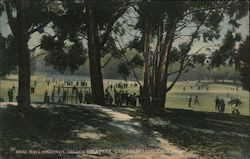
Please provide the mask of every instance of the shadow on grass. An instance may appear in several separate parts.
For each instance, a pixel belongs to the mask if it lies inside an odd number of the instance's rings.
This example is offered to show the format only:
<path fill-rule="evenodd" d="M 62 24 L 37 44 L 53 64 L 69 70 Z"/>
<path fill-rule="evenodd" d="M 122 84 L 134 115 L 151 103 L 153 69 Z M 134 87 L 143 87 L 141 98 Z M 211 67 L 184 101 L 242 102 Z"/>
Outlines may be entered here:
<path fill-rule="evenodd" d="M 235 116 L 228 114 L 221 115 L 216 113 L 198 112 L 188 110 L 168 109 L 154 116 L 148 116 L 132 107 L 106 107 L 117 112 L 131 116 L 131 120 L 125 121 L 114 121 L 110 115 L 98 109 L 94 109 L 90 106 L 72 105 L 48 105 L 48 108 L 35 108 L 32 114 L 27 119 L 21 116 L 15 106 L 0 110 L 0 158 L 17 158 L 21 157 L 30 158 L 76 158 L 76 155 L 24 155 L 16 155 L 13 150 L 75 150 L 124 148 L 128 149 L 141 148 L 158 148 L 159 141 L 155 138 L 157 135 L 168 140 L 177 146 L 188 151 L 193 151 L 199 155 L 214 158 L 242 158 L 240 159 L 249 158 L 249 130 L 250 128 L 249 117 L 239 116 Z"/>
<path fill-rule="evenodd" d="M 197 153 L 201 156 L 204 156 L 212 158 L 229 158 L 236 159 L 234 158 L 248 159 L 250 155 L 250 133 L 250 118 L 242 116 L 236 116 L 228 114 L 223 114 L 223 115 L 215 113 L 199 112 L 187 110 L 173 109 L 167 109 L 162 113 L 157 115 L 157 117 L 150 117 L 143 121 L 143 127 L 149 128 L 153 130 L 157 131 L 165 138 L 176 145 L 188 151 L 193 151 Z"/>
<path fill-rule="evenodd" d="M 23 117 L 18 111 L 17 107 L 10 107 L 0 110 L 0 158 L 16 158 L 20 157 L 31 158 L 76 158 L 76 155 L 63 155 L 61 156 L 56 154 L 52 155 L 19 155 L 15 154 L 15 150 L 75 150 L 98 149 L 124 148 L 143 147 L 143 146 L 157 143 L 157 141 L 151 141 L 143 134 L 137 133 L 139 128 L 128 123 L 127 122 L 113 121 L 110 115 L 98 109 L 93 109 L 89 106 L 87 107 L 79 105 L 51 105 L 46 108 L 35 108 L 29 117 Z"/>

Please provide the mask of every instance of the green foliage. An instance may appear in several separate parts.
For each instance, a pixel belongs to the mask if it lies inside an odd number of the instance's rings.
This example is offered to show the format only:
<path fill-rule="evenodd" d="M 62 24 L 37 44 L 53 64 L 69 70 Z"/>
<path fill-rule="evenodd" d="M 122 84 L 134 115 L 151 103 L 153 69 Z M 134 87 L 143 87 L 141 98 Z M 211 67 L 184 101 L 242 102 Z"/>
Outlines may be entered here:
<path fill-rule="evenodd" d="M 2 1 L 2 0 L 0 2 L 0 16 L 2 11 L 3 12 L 5 8 L 4 9 L 4 5 Z"/>
<path fill-rule="evenodd" d="M 138 52 L 142 53 L 143 52 L 144 44 L 143 46 L 144 40 L 143 38 L 135 38 L 129 42 L 129 47 L 132 48 L 136 49 Z"/>
<path fill-rule="evenodd" d="M 228 31 L 224 38 L 223 43 L 219 49 L 215 50 L 215 53 L 214 51 L 211 58 L 211 62 L 210 66 L 213 67 L 219 67 L 221 65 L 225 65 L 227 64 L 231 66 L 235 63 L 234 58 L 236 52 L 235 48 L 236 42 L 240 41 L 241 39 L 241 35 L 240 33 L 236 33 L 235 36 L 232 31 Z"/>
<path fill-rule="evenodd" d="M 58 70 L 60 73 L 64 73 L 68 67 L 70 69 L 71 73 L 73 73 L 82 65 L 86 62 L 86 51 L 83 47 L 81 42 L 76 42 L 72 44 L 65 44 L 69 41 L 67 41 L 60 39 L 57 40 L 51 37 L 47 36 L 43 36 L 41 40 L 41 49 L 45 50 L 47 54 L 44 59 L 47 63 L 53 65 L 54 69 Z"/>
<path fill-rule="evenodd" d="M 194 55 L 193 58 L 193 63 L 197 64 L 201 64 L 204 65 L 206 59 L 206 55 L 204 54 L 196 54 L 198 55 Z"/>
<path fill-rule="evenodd" d="M 2 77 L 8 74 L 12 71 L 16 69 L 17 64 L 15 50 L 14 40 L 12 36 L 10 36 L 7 38 L 2 37 L 1 33 L 0 35 L 0 77 Z"/>
<path fill-rule="evenodd" d="M 129 63 L 132 65 L 143 66 L 143 60 L 141 56 L 137 54 L 135 54 L 135 56 L 131 59 Z"/>
<path fill-rule="evenodd" d="M 130 74 L 130 69 L 127 63 L 119 63 L 117 68 L 117 72 L 121 75 L 124 80 L 127 81 L 127 79 Z"/>

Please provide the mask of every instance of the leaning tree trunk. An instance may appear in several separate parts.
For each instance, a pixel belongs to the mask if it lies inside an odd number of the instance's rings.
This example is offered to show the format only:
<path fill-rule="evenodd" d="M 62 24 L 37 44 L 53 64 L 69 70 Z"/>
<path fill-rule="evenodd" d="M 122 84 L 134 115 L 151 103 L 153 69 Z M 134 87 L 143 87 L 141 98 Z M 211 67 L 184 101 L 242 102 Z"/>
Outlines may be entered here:
<path fill-rule="evenodd" d="M 89 6 L 87 7 L 88 19 L 88 30 L 87 28 L 88 36 L 88 48 L 90 72 L 91 81 L 92 97 L 92 101 L 97 104 L 103 105 L 104 103 L 104 99 L 103 80 L 101 66 L 101 58 L 99 44 L 97 27 L 95 23 L 92 11 L 91 6 Z"/>
<path fill-rule="evenodd" d="M 17 46 L 18 58 L 19 79 L 18 82 L 18 96 L 17 101 L 18 99 L 18 104 L 23 110 L 27 110 L 31 106 L 30 97 L 30 57 L 27 44 L 28 42 L 28 38 L 26 34 L 25 19 L 25 12 L 22 5 L 22 1 L 20 1 L 16 3 L 17 7 L 17 19 L 15 40 Z"/>
<path fill-rule="evenodd" d="M 164 42 L 161 47 L 162 47 L 160 54 L 156 54 L 157 57 L 155 63 L 153 63 L 157 66 L 154 66 L 157 71 L 155 71 L 153 84 L 152 87 L 152 92 L 154 92 L 152 98 L 152 104 L 156 109 L 159 108 L 161 108 L 160 109 L 165 107 L 166 97 L 167 85 L 167 81 L 169 61 L 169 54 L 173 41 L 173 39 L 176 27 L 175 24 L 170 24 L 169 27 L 171 27 L 164 40 Z M 158 38 L 162 38 L 160 34 Z M 160 39 L 159 39 L 160 41 L 162 40 Z M 158 58 L 159 60 L 159 61 L 157 60 Z"/>

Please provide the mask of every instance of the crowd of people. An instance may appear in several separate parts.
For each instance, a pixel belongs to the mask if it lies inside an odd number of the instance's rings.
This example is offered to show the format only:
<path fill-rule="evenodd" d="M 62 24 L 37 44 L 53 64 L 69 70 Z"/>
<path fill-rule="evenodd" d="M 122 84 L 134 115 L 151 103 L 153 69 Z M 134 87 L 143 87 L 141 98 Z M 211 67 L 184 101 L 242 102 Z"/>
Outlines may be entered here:
<path fill-rule="evenodd" d="M 239 98 L 233 97 L 231 97 L 231 99 L 228 103 L 228 105 L 232 106 L 232 114 L 238 114 L 238 115 L 240 114 L 239 107 L 242 103 Z M 218 95 L 215 100 L 215 110 L 222 114 L 224 113 L 225 109 L 225 100 L 223 99 L 219 99 Z"/>
<path fill-rule="evenodd" d="M 51 79 L 46 79 L 47 86 L 48 85 L 52 84 L 50 83 L 55 83 L 50 96 L 49 95 L 48 91 L 46 90 L 44 94 L 44 101 L 45 103 L 54 102 L 65 103 L 70 101 L 76 103 L 86 103 L 88 104 L 93 103 L 91 95 L 90 87 L 86 87 L 89 85 L 88 84 L 85 80 L 78 82 L 80 81 L 62 80 L 58 80 Z M 110 84 L 108 80 L 106 83 L 108 85 L 105 90 L 105 104 L 109 104 L 110 105 L 115 104 L 119 106 L 137 105 L 137 101 L 140 97 L 141 96 L 134 94 L 136 93 L 129 93 L 127 88 L 131 87 L 135 88 L 139 86 L 136 82 L 132 83 L 119 82 Z M 87 91 L 86 88 L 90 88 Z M 139 99 L 139 103 L 140 105 L 140 101 Z"/>
<path fill-rule="evenodd" d="M 113 84 L 115 85 L 110 84 L 107 82 L 108 85 L 105 91 L 105 103 L 107 104 L 111 104 L 113 103 L 119 106 L 128 106 L 130 105 L 137 106 L 137 99 L 141 98 L 140 97 L 140 95 L 136 95 L 136 93 L 132 93 L 128 92 L 127 88 L 130 86 L 135 88 L 139 86 L 138 85 L 137 83 L 131 83 L 130 85 L 127 83 L 123 83 L 121 82 Z M 113 98 L 110 92 L 111 91 L 113 91 Z M 139 101 L 139 106 L 140 104 L 140 99 Z"/>
<path fill-rule="evenodd" d="M 46 103 L 54 102 L 65 103 L 69 102 L 69 101 L 77 103 L 86 103 L 88 104 L 93 103 L 92 99 L 91 90 L 88 86 L 88 82 L 84 80 L 77 81 L 69 80 L 60 80 L 53 78 L 46 78 L 46 82 L 48 86 L 52 85 L 53 87 L 52 91 L 50 96 L 48 90 L 45 91 L 43 101 Z M 138 95 L 134 92 L 129 92 L 130 88 L 134 88 L 138 89 L 138 84 L 135 82 L 131 83 L 123 82 L 118 82 L 110 84 L 109 81 L 106 81 L 107 86 L 105 90 L 105 104 L 112 105 L 114 104 L 118 106 L 141 106 L 141 99 L 140 92 Z M 231 97 L 230 101 L 226 104 L 232 106 L 232 114 L 240 114 L 239 107 L 242 103 L 239 98 Z M 225 111 L 225 101 L 222 97 L 221 99 L 217 96 L 215 100 L 215 111 L 217 111 L 222 115 Z M 188 102 L 188 106 L 191 107 L 192 103 L 195 105 L 200 105 L 199 98 L 200 97 L 196 94 L 189 96 Z M 16 90 L 14 84 L 13 87 L 8 89 L 8 102 L 14 102 L 14 97 Z M 209 88 L 207 84 L 197 84 L 190 87 L 191 91 L 193 89 L 201 90 Z M 35 90 L 37 83 L 35 80 L 31 87 L 31 94 L 35 94 Z M 0 102 L 4 102 L 4 98 L 0 97 Z M 182 88 L 185 92 L 186 87 Z M 227 94 L 228 99 L 230 94 Z"/>

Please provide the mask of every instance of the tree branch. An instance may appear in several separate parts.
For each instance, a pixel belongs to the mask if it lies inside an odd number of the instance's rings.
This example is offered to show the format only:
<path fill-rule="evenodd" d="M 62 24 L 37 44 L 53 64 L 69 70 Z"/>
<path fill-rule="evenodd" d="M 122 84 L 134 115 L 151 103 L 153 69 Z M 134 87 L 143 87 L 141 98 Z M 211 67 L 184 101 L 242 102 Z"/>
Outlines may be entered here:
<path fill-rule="evenodd" d="M 106 66 L 110 61 L 113 57 L 112 55 L 105 61 L 107 62 L 103 63 L 105 64 L 100 67 L 102 68 L 106 67 Z"/>
<path fill-rule="evenodd" d="M 4 1 L 6 9 L 7 16 L 9 24 L 10 27 L 13 34 L 14 35 L 16 35 L 16 28 L 15 30 L 16 26 L 16 20 L 14 17 L 13 19 L 12 12 L 10 5 L 10 2 L 8 1 Z"/>
<path fill-rule="evenodd" d="M 123 5 L 127 5 L 127 7 L 125 7 L 120 11 L 116 14 L 114 15 L 113 16 L 108 23 L 107 28 L 107 29 L 104 33 L 100 39 L 100 43 L 99 47 L 102 48 L 104 47 L 104 45 L 108 39 L 112 30 L 114 24 L 117 20 L 117 19 L 121 17 L 121 15 L 123 15 L 127 9 L 128 5 L 126 3 Z"/>
<path fill-rule="evenodd" d="M 38 31 L 39 31 L 48 25 L 49 22 L 50 24 L 50 21 L 46 22 L 45 23 L 40 25 L 35 28 L 30 30 L 28 33 L 28 35 L 30 35 Z"/>

